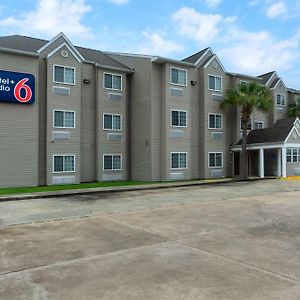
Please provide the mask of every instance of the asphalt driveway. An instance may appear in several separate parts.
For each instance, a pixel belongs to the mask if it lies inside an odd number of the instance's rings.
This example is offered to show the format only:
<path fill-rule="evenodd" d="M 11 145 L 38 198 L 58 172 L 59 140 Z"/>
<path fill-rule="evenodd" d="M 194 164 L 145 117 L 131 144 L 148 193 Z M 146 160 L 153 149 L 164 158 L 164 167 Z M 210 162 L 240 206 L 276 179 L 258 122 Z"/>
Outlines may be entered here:
<path fill-rule="evenodd" d="M 234 183 L 197 187 L 189 187 L 164 190 L 131 192 L 109 195 L 93 195 L 6 202 L 0 203 L 0 299 L 219 299 L 300 299 L 300 181 L 289 181 L 269 180 L 246 183 Z"/>

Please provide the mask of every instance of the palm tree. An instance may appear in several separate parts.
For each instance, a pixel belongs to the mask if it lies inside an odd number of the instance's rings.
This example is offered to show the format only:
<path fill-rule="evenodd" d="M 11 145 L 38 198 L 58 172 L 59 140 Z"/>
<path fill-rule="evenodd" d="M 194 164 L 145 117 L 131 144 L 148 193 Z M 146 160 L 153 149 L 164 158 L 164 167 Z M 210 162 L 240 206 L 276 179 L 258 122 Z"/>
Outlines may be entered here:
<path fill-rule="evenodd" d="M 259 84 L 255 82 L 249 83 L 240 83 L 237 87 L 227 90 L 225 98 L 221 104 L 221 108 L 224 108 L 228 106 L 241 108 L 241 125 L 243 134 L 242 135 L 242 149 L 241 158 L 240 179 L 248 179 L 247 156 L 247 126 L 250 120 L 253 110 L 256 109 L 264 112 L 268 112 L 272 105 L 272 100 L 270 92 L 266 87 Z"/>
<path fill-rule="evenodd" d="M 300 97 L 294 102 L 296 103 L 289 104 L 288 109 L 288 116 L 291 117 L 300 117 Z"/>

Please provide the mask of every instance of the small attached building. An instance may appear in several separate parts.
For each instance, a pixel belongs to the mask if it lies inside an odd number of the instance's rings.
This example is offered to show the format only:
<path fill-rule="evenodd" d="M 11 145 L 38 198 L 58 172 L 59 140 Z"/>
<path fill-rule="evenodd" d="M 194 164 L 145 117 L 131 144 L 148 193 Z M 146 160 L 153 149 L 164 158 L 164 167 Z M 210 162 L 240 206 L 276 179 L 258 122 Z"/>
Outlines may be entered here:
<path fill-rule="evenodd" d="M 289 176 L 300 176 L 300 122 L 299 118 L 290 118 L 276 121 L 273 127 L 263 129 L 253 130 L 248 134 L 247 139 L 248 169 L 249 176 L 258 176 L 262 178 L 266 176 L 288 177 Z M 241 139 L 238 144 L 232 147 L 233 157 L 233 170 L 234 176 L 237 176 L 240 168 L 240 162 L 242 146 L 241 147 L 242 141 Z"/>

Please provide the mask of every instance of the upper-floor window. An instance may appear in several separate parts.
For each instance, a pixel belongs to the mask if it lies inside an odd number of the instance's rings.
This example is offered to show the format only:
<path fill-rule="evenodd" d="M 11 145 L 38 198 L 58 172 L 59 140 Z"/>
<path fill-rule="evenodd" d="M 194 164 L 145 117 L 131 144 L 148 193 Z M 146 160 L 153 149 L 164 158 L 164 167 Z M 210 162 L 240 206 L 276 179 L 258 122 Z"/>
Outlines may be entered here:
<path fill-rule="evenodd" d="M 104 88 L 108 89 L 117 90 L 122 90 L 122 75 L 112 74 L 108 73 L 104 73 Z"/>
<path fill-rule="evenodd" d="M 264 122 L 262 121 L 255 121 L 254 125 L 254 129 L 263 129 L 264 127 Z"/>
<path fill-rule="evenodd" d="M 209 114 L 209 129 L 222 129 L 222 122 L 223 124 L 222 119 L 222 115 L 220 114 Z"/>
<path fill-rule="evenodd" d="M 186 86 L 187 84 L 187 71 L 183 69 L 173 68 L 172 66 L 171 71 L 171 84 Z"/>
<path fill-rule="evenodd" d="M 120 131 L 122 128 L 121 123 L 121 115 L 117 114 L 104 114 L 103 117 L 103 129 L 106 130 L 115 130 Z"/>
<path fill-rule="evenodd" d="M 281 94 L 277 94 L 277 97 L 276 98 L 277 102 L 276 102 L 278 106 L 285 106 L 286 102 L 285 101 L 285 96 Z"/>
<path fill-rule="evenodd" d="M 187 167 L 187 153 L 185 152 L 174 152 L 172 153 L 171 154 L 171 169 L 186 169 Z"/>
<path fill-rule="evenodd" d="M 223 153 L 221 152 L 210 152 L 209 155 L 209 167 L 212 168 L 219 167 L 223 167 Z"/>
<path fill-rule="evenodd" d="M 172 110 L 171 113 L 171 126 L 178 127 L 187 127 L 187 112 L 185 111 L 176 110 Z"/>
<path fill-rule="evenodd" d="M 122 170 L 122 156 L 119 154 L 107 154 L 103 155 L 103 170 Z"/>
<path fill-rule="evenodd" d="M 300 148 L 288 148 L 287 151 L 287 162 L 291 163 L 292 162 L 300 162 Z"/>
<path fill-rule="evenodd" d="M 240 80 L 240 84 L 242 85 L 247 84 L 249 84 L 249 82 L 244 80 Z"/>
<path fill-rule="evenodd" d="M 249 130 L 249 131 L 253 129 L 253 117 L 250 117 L 250 118 L 247 124 L 247 130 Z M 243 130 L 242 125 L 242 117 L 240 117 L 240 128 L 241 132 Z"/>
<path fill-rule="evenodd" d="M 209 90 L 217 91 L 221 92 L 222 90 L 222 77 L 219 76 L 209 75 Z"/>
<path fill-rule="evenodd" d="M 75 155 L 54 155 L 53 158 L 53 172 L 56 173 L 60 172 L 62 173 L 71 172 L 75 172 Z"/>
<path fill-rule="evenodd" d="M 53 124 L 55 128 L 75 128 L 75 112 L 73 111 L 68 111 L 54 110 L 53 113 L 53 120 L 54 124 Z"/>
<path fill-rule="evenodd" d="M 54 65 L 54 81 L 55 83 L 70 84 L 74 85 L 75 83 L 75 69 L 74 67 L 70 67 L 64 66 Z"/>

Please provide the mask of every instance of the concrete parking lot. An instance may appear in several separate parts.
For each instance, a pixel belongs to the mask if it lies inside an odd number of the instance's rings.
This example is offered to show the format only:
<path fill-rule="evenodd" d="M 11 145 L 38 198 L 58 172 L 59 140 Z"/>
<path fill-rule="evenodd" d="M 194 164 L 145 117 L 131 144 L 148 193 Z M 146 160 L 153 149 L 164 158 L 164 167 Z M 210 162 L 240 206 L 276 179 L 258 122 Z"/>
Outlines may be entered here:
<path fill-rule="evenodd" d="M 266 180 L 262 181 L 222 184 L 217 185 L 179 188 L 164 190 L 127 192 L 114 194 L 73 196 L 61 198 L 26 200 L 0 203 L 0 299 L 219 299 L 300 299 L 300 181 Z"/>

